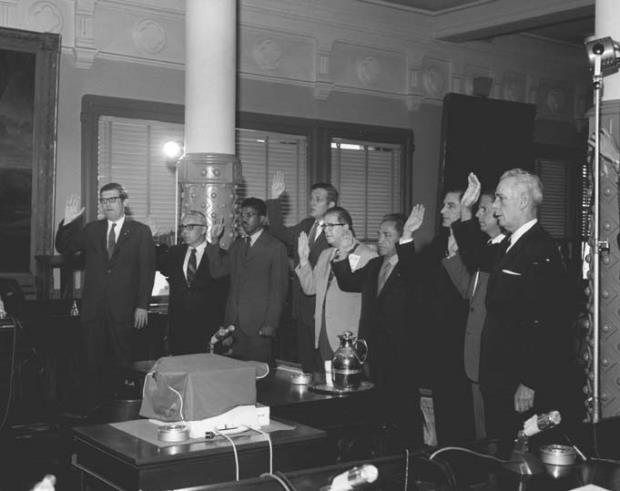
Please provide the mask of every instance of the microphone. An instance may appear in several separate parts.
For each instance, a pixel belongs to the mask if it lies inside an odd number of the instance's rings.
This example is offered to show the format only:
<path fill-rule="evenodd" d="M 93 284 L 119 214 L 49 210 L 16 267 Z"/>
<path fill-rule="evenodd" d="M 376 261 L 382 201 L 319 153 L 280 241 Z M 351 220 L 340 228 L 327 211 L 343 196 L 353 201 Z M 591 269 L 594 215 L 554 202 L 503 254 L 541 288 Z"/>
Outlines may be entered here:
<path fill-rule="evenodd" d="M 551 412 L 534 415 L 524 422 L 522 431 L 524 436 L 529 437 L 537 434 L 547 429 L 553 428 L 561 423 L 561 414 L 557 411 L 549 411 Z"/>
<path fill-rule="evenodd" d="M 233 333 L 235 329 L 235 325 L 230 325 L 225 328 L 221 326 L 215 334 L 211 337 L 209 345 L 209 352 L 213 352 L 214 346 L 223 339 Z"/>
<path fill-rule="evenodd" d="M 503 465 L 508 469 L 521 475 L 530 475 L 542 473 L 545 469 L 542 463 L 536 456 L 529 452 L 529 437 L 556 426 L 561 423 L 561 416 L 558 410 L 538 415 L 534 415 L 524 422 L 523 428 L 518 433 L 509 460 Z"/>
<path fill-rule="evenodd" d="M 354 489 L 361 485 L 374 482 L 378 477 L 378 470 L 376 466 L 369 464 L 365 464 L 358 467 L 354 467 L 345 472 L 340 474 L 333 478 L 331 485 L 324 489 L 327 491 L 346 491 Z"/>

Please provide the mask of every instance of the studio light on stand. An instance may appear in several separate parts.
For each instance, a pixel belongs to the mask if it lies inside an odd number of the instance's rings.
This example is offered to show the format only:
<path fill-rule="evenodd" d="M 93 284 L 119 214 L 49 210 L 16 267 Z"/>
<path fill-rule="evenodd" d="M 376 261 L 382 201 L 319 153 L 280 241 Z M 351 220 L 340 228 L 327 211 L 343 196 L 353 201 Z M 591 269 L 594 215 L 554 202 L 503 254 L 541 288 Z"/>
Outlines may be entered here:
<path fill-rule="evenodd" d="M 179 160 L 184 154 L 184 145 L 178 141 L 170 140 L 163 145 L 163 151 L 166 158 L 166 164 L 174 170 L 175 182 L 174 181 L 175 191 L 175 207 L 174 230 L 174 244 L 178 244 L 178 216 L 179 214 L 177 209 L 178 205 L 178 165 Z"/>
<path fill-rule="evenodd" d="M 606 37 L 585 42 L 590 67 L 593 77 L 594 100 L 595 104 L 594 127 L 595 141 L 593 171 L 593 229 L 591 247 L 593 253 L 592 270 L 592 276 L 593 286 L 592 290 L 593 350 L 592 358 L 593 374 L 592 403 L 592 423 L 598 423 L 600 416 L 600 376 L 599 372 L 600 350 L 600 252 L 609 249 L 609 242 L 600 240 L 600 107 L 603 84 L 603 77 L 617 71 L 620 61 L 620 45 L 610 37 Z"/>

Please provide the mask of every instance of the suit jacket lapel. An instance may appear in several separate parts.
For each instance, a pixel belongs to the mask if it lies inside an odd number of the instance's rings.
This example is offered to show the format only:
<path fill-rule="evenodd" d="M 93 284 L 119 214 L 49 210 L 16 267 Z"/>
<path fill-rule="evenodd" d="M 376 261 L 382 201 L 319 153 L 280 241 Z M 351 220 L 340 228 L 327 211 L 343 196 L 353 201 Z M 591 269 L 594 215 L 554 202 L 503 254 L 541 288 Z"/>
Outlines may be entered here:
<path fill-rule="evenodd" d="M 527 231 L 526 231 L 508 251 L 504 255 L 500 260 L 496 269 L 501 270 L 507 263 L 509 264 L 514 258 L 519 256 L 519 254 L 526 245 L 530 237 L 538 233 L 539 233 L 540 226 L 538 222 Z"/>
<path fill-rule="evenodd" d="M 383 295 L 385 291 L 389 289 L 394 280 L 398 273 L 397 269 L 399 268 L 400 260 L 392 267 L 389 275 L 385 282 L 381 291 L 378 296 L 379 298 Z M 375 276 L 376 277 L 375 286 L 375 292 L 378 285 L 378 275 L 381 267 L 382 261 L 377 261 L 379 264 L 379 266 Z M 383 260 L 383 257 L 379 257 Z"/>
<path fill-rule="evenodd" d="M 100 238 L 98 241 L 101 251 L 102 258 L 103 258 L 107 261 L 109 260 L 107 250 L 107 224 L 108 226 L 107 220 L 104 219 L 99 221 L 99 227 L 98 234 Z"/>
<path fill-rule="evenodd" d="M 326 248 L 328 246 L 324 232 L 325 231 L 321 231 L 321 232 L 317 238 L 312 245 L 311 250 L 311 251 L 316 250 L 322 250 Z"/>

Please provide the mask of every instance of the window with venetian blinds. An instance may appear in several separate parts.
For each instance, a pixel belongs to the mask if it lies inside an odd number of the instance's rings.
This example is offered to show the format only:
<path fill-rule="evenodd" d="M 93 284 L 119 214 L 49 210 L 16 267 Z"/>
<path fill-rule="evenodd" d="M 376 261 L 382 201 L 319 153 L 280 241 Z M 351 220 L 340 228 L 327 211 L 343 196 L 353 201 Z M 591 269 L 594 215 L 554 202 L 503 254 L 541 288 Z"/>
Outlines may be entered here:
<path fill-rule="evenodd" d="M 131 213 L 138 220 L 152 219 L 158 224 L 159 233 L 164 234 L 173 231 L 175 208 L 175 166 L 167 162 L 162 150 L 164 143 L 170 140 L 183 141 L 183 125 L 179 124 L 137 119 L 102 116 L 99 121 L 98 162 L 98 186 L 111 182 L 120 182 L 129 193 L 129 205 Z M 307 215 L 307 173 L 306 154 L 307 142 L 304 136 L 240 129 L 236 133 L 237 154 L 242 164 L 243 180 L 238 189 L 238 199 L 252 196 L 263 199 L 270 197 L 271 180 L 275 171 L 282 170 L 286 177 L 287 192 L 283 199 L 283 208 L 285 223 L 290 226 Z"/>
<path fill-rule="evenodd" d="M 388 213 L 403 212 L 401 208 L 401 157 L 402 149 L 401 145 L 349 140 L 333 138 L 331 143 L 332 183 L 340 190 L 340 204 L 351 214 L 356 235 L 360 240 L 375 240 L 382 217 Z"/>

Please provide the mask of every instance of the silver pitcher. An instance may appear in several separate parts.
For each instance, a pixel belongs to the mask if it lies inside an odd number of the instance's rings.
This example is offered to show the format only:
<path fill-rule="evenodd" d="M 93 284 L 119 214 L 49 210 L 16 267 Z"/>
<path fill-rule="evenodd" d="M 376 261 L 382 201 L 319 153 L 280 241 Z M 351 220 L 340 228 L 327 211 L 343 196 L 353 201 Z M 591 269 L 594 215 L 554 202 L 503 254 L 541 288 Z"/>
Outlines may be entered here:
<path fill-rule="evenodd" d="M 366 341 L 362 339 L 358 339 L 351 331 L 346 331 L 338 336 L 340 340 L 340 346 L 335 352 L 332 361 L 332 380 L 335 388 L 342 390 L 354 390 L 360 387 L 363 376 L 362 366 L 366 359 L 368 354 L 368 347 Z"/>

